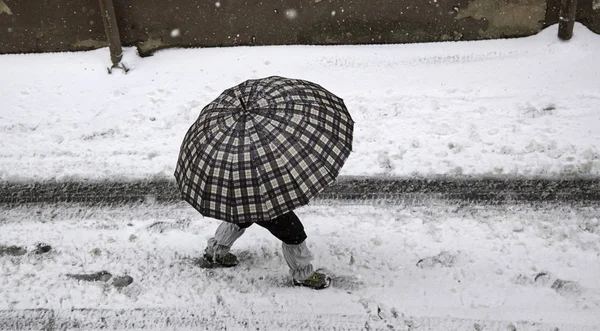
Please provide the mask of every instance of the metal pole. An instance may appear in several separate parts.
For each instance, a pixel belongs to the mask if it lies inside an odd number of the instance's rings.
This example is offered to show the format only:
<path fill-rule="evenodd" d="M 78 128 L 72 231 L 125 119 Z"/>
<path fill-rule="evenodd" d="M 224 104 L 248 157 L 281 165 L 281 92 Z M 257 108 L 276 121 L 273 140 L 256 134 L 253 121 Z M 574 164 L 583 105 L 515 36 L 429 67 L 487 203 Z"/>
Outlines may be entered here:
<path fill-rule="evenodd" d="M 113 0 L 99 0 L 100 4 L 101 14 L 103 21 L 105 29 L 106 36 L 109 46 L 112 64 L 112 68 L 121 68 L 127 71 L 125 67 L 120 65 L 123 55 L 120 38 L 119 32 L 116 20 L 116 15 L 114 9 Z M 109 67 L 108 71 L 111 73 L 111 69 Z"/>
<path fill-rule="evenodd" d="M 574 25 L 576 18 L 577 0 L 562 0 L 560 13 L 559 20 L 559 24 L 558 37 L 563 40 L 567 40 L 571 39 L 573 32 Z"/>

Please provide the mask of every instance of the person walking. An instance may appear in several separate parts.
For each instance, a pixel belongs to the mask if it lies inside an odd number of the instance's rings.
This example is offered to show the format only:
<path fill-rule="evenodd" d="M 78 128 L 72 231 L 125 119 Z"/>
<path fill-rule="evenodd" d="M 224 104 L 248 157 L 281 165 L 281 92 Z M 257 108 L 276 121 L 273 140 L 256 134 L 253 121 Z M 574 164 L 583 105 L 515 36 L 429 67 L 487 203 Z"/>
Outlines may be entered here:
<path fill-rule="evenodd" d="M 183 199 L 203 215 L 223 221 L 209 240 L 203 258 L 214 266 L 232 267 L 238 264 L 237 257 L 229 251 L 235 242 L 253 223 L 265 228 L 282 242 L 283 255 L 290 269 L 293 284 L 319 289 L 329 286 L 331 278 L 320 270 L 315 270 L 311 262 L 313 257 L 306 244 L 306 234 L 302 223 L 293 211 L 309 202 L 315 195 L 334 182 L 352 150 L 353 121 L 342 99 L 317 84 L 303 80 L 272 76 L 247 81 L 226 90 L 204 108 L 183 139 L 174 175 Z"/>

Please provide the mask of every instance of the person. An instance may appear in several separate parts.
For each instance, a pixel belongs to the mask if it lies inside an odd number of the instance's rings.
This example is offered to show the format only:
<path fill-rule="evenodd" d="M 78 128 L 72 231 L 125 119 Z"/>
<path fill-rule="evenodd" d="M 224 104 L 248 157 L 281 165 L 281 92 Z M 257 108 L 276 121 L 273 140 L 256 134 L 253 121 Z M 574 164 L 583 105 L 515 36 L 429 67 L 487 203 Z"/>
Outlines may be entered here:
<path fill-rule="evenodd" d="M 298 286 L 303 286 L 315 289 L 322 289 L 328 287 L 331 281 L 330 277 L 320 270 L 314 270 L 312 263 L 313 256 L 306 244 L 307 235 L 301 222 L 295 213 L 291 211 L 270 221 L 256 222 L 259 226 L 266 228 L 277 238 L 282 241 L 282 249 L 284 258 L 289 267 L 293 285 Z M 237 224 L 226 222 L 222 222 L 217 228 L 214 236 L 208 239 L 207 246 L 204 253 L 204 260 L 222 267 L 235 267 L 238 263 L 237 256 L 231 253 L 230 250 L 235 241 L 242 236 L 246 229 L 254 223 Z"/>

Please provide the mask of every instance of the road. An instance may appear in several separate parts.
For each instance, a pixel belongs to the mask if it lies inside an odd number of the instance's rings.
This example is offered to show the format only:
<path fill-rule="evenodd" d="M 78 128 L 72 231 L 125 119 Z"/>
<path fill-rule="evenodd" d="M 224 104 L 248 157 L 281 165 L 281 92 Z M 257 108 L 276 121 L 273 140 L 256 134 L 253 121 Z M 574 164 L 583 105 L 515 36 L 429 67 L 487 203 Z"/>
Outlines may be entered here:
<path fill-rule="evenodd" d="M 589 205 L 555 204 L 508 204 L 492 205 L 432 199 L 398 204 L 373 203 L 349 204 L 343 201 L 320 201 L 297 211 L 305 224 L 316 267 L 323 267 L 335 277 L 332 287 L 322 291 L 291 287 L 279 243 L 261 227 L 251 227 L 232 249 L 240 258 L 240 265 L 231 269 L 201 269 L 193 263 L 219 222 L 201 216 L 185 204 L 148 202 L 136 204 L 97 205 L 69 204 L 26 204 L 2 208 L 0 215 L 0 245 L 18 245 L 28 252 L 17 256 L 5 252 L 0 258 L 0 329 L 86 330 L 243 329 L 293 330 L 316 329 L 333 330 L 598 330 L 600 326 L 600 266 L 597 262 L 600 254 L 600 207 Z M 113 279 L 93 282 L 75 280 L 66 274 L 89 274 L 106 270 Z M 132 277 L 133 283 L 124 287 L 115 286 L 112 280 L 126 275 Z M 36 243 L 46 243 L 52 247 L 51 252 L 35 254 Z"/>

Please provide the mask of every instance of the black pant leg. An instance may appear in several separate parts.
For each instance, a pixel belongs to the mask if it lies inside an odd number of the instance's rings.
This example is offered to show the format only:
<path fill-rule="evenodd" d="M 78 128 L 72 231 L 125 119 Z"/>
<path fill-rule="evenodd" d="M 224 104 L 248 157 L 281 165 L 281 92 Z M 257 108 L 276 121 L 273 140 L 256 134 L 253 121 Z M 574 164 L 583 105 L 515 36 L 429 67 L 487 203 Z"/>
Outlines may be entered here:
<path fill-rule="evenodd" d="M 272 220 L 263 222 L 255 222 L 260 226 L 265 228 L 271 232 L 276 237 L 283 242 L 290 245 L 298 245 L 305 241 L 307 237 L 303 225 L 297 216 L 293 211 L 280 216 Z"/>

